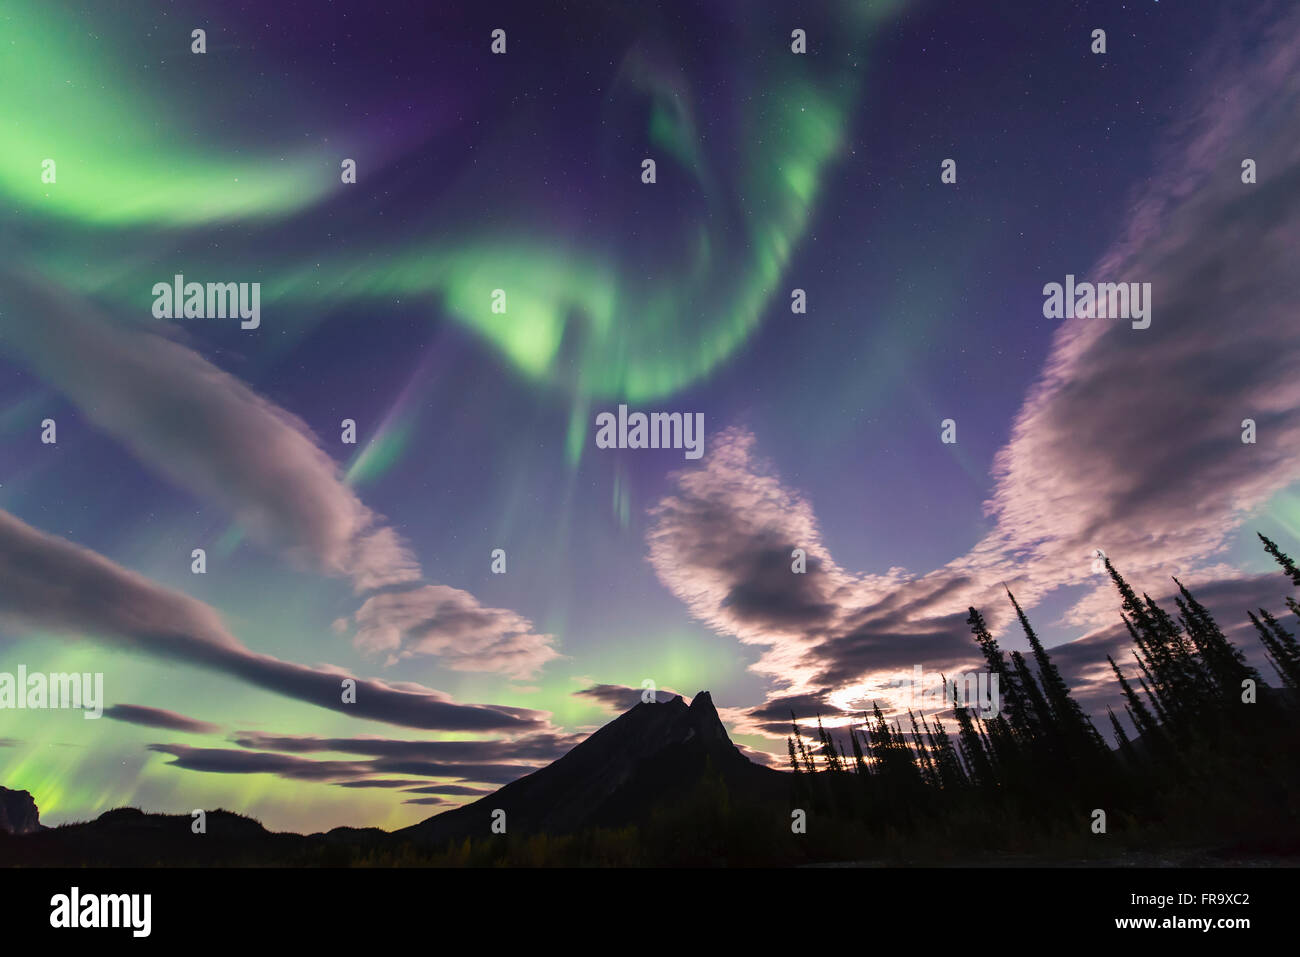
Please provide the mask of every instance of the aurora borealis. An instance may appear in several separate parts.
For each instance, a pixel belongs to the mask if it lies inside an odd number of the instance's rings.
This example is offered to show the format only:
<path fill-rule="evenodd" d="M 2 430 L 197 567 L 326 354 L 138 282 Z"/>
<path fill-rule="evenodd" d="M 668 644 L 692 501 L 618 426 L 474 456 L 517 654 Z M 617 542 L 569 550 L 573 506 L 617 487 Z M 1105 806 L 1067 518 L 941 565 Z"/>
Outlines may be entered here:
<path fill-rule="evenodd" d="M 69 10 L 29 0 L 0 2 L 0 670 L 102 672 L 109 711 L 97 722 L 73 712 L 0 712 L 0 784 L 32 791 L 47 823 L 86 818 L 123 804 L 170 812 L 231 807 L 281 829 L 406 825 L 548 763 L 630 701 L 645 680 L 687 695 L 708 688 L 737 741 L 780 762 L 790 713 L 842 722 L 917 664 L 932 672 L 971 663 L 966 606 L 981 605 L 1007 648 L 1023 647 L 996 596 L 1010 582 L 1088 706 L 1104 708 L 1105 655 L 1121 626 L 1108 587 L 1090 567 L 1096 547 L 1157 598 L 1177 573 L 1231 623 L 1276 592 L 1256 529 L 1295 551 L 1300 528 L 1299 243 L 1300 19 L 1283 3 L 1235 19 L 1212 3 L 1089 3 L 1008 13 L 937 2 L 827 2 L 807 11 L 770 3 L 534 4 L 92 3 Z M 1069 275 L 1152 284 L 1152 324 L 1043 318 L 1042 288 Z M 153 318 L 151 288 L 174 277 L 260 285 L 261 321 Z M 597 446 L 595 421 L 620 407 L 704 416 L 704 453 Z M 790 549 L 807 551 L 808 575 L 790 575 Z M 343 678 L 358 681 L 356 705 L 338 700 Z M 1088 49 L 1096 27 L 1110 38 L 1104 56 Z M 791 52 L 792 29 L 807 31 L 808 53 Z M 1242 182 L 1243 158 L 1257 162 L 1258 182 Z"/>

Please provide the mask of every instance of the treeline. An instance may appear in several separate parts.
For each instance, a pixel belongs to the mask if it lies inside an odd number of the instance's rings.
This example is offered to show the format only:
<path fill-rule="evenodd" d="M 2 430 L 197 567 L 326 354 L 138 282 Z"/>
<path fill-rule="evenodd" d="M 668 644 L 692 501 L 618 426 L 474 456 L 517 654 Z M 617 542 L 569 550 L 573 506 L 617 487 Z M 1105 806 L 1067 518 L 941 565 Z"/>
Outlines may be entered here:
<path fill-rule="evenodd" d="M 985 717 L 961 703 L 953 683 L 952 728 L 938 717 L 914 714 L 888 719 L 877 705 L 847 730 L 848 747 L 818 719 L 816 738 L 806 740 L 793 714 L 788 750 L 794 781 L 792 804 L 858 843 L 904 854 L 1034 853 L 1048 849 L 1085 856 L 1110 856 L 1128 849 L 1213 845 L 1242 853 L 1300 852 L 1300 642 L 1265 608 L 1248 614 L 1280 687 L 1267 684 L 1196 597 L 1177 579 L 1176 616 L 1134 590 L 1106 558 L 1105 566 L 1118 592 L 1137 670 L 1131 681 L 1108 655 L 1133 735 L 1108 707 L 1112 746 L 1084 712 L 1010 590 L 1007 595 L 1030 647 L 1030 656 L 1001 650 L 978 610 L 970 608 L 967 620 L 990 675 L 996 675 L 1002 696 L 997 715 Z M 1270 540 L 1259 537 L 1294 585 L 1300 588 L 1300 568 Z M 1286 598 L 1288 609 L 1300 616 L 1296 599 Z"/>

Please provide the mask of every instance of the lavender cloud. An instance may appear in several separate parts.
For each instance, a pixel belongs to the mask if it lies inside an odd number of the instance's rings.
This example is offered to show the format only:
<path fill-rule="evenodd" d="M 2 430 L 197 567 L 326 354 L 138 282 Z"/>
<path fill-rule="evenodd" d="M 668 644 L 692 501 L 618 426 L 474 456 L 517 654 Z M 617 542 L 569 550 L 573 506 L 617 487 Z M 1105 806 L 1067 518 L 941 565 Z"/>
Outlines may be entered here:
<path fill-rule="evenodd" d="M 150 707 L 128 704 L 118 704 L 105 709 L 104 716 L 113 719 L 142 726 L 193 733 L 214 733 L 220 731 L 220 726 L 197 720 L 175 712 Z"/>
<path fill-rule="evenodd" d="M 530 621 L 509 610 L 484 607 L 470 593 L 443 585 L 427 585 L 418 588 L 385 592 L 369 597 L 353 617 L 356 625 L 354 643 L 360 650 L 387 654 L 390 663 L 417 655 L 435 656 L 449 669 L 500 673 L 516 678 L 530 677 L 560 654 L 552 647 L 553 636 L 536 634 Z"/>
<path fill-rule="evenodd" d="M 0 512 L 0 621 L 84 635 L 163 660 L 179 662 L 236 678 L 277 694 L 357 717 L 410 727 L 452 731 L 501 731 L 518 733 L 547 727 L 544 714 L 526 709 L 458 704 L 441 692 L 408 683 L 399 685 L 374 679 L 356 678 L 341 669 L 300 665 L 250 651 L 228 632 L 214 608 L 130 571 L 89 550 L 40 531 L 5 512 Z M 344 678 L 356 679 L 356 703 L 343 704 L 341 689 Z"/>

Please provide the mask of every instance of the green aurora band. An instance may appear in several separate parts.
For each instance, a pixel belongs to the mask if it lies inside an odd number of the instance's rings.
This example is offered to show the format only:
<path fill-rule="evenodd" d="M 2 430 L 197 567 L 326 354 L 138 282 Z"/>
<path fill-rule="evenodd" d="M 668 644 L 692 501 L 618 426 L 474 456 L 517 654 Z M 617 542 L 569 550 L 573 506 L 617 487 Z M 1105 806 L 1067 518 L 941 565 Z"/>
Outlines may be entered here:
<path fill-rule="evenodd" d="M 107 86 L 108 78 L 131 75 L 125 57 L 117 67 L 104 51 L 124 48 L 103 40 L 71 42 L 43 5 L 5 0 L 0 12 L 12 42 L 0 64 L 0 113 L 7 147 L 0 161 L 0 192 L 49 233 L 23 249 L 31 268 L 89 298 L 116 303 L 123 315 L 148 317 L 146 293 L 159 278 L 158 250 L 183 248 L 186 274 L 261 281 L 263 307 L 280 304 L 280 323 L 298 327 L 273 349 L 284 349 L 341 302 L 361 307 L 412 299 L 482 336 L 520 377 L 572 396 L 567 457 L 575 465 L 582 452 L 592 402 L 616 400 L 639 403 L 666 397 L 706 377 L 748 340 L 780 289 L 782 276 L 811 219 L 821 180 L 843 149 L 845 131 L 858 101 L 871 28 L 900 4 L 840 4 L 838 31 L 813 38 L 815 57 L 790 54 L 788 26 L 749 22 L 736 28 L 738 48 L 765 53 L 753 95 L 735 98 L 738 166 L 726 175 L 710 165 L 694 115 L 689 81 L 682 72 L 653 65 L 637 49 L 627 54 L 609 96 L 642 96 L 649 104 L 646 146 L 683 176 L 703 205 L 654 246 L 674 258 L 651 275 L 589 237 L 574 240 L 546 232 L 526 207 L 485 227 L 473 211 L 429 216 L 427 235 L 367 242 L 365 256 L 324 244 L 300 248 L 249 229 L 250 242 L 203 245 L 195 232 L 224 221 L 271 221 L 277 229 L 337 194 L 337 157 L 263 148 L 261 155 L 226 158 L 221 148 L 196 149 L 191 143 L 220 143 L 218 135 L 182 136 L 186 122 L 127 84 Z M 372 479 L 400 460 L 402 438 L 381 435 L 354 477 Z M 498 184 L 471 174 L 448 191 L 490 203 Z M 39 176 L 43 157 L 58 159 L 58 181 L 45 185 Z M 376 225 L 344 210 L 357 224 L 342 235 L 372 235 Z M 507 314 L 491 312 L 492 293 L 507 292 Z M 66 89 L 49 85 L 50 76 L 67 77 Z M 396 408 L 390 420 L 411 424 Z"/>

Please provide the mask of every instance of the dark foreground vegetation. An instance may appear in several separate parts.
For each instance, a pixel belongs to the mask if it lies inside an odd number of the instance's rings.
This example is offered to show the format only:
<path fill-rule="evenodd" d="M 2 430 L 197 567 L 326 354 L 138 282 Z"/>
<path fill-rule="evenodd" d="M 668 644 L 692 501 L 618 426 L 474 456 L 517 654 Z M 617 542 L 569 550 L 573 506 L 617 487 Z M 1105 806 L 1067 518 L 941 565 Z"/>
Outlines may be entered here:
<path fill-rule="evenodd" d="M 788 743 L 797 801 L 807 804 L 865 852 L 941 857 L 988 853 L 1104 857 L 1132 851 L 1212 847 L 1227 855 L 1300 855 L 1300 643 L 1268 610 L 1247 613 L 1280 687 L 1268 686 L 1189 590 L 1177 581 L 1176 618 L 1146 595 L 1139 597 L 1107 559 L 1104 564 L 1117 590 L 1138 673 L 1132 681 L 1109 659 L 1134 734 L 1131 738 L 1112 710 L 1108 716 L 1113 749 L 1083 712 L 1014 597 L 1007 592 L 1032 651 L 1032 663 L 1019 653 L 1004 654 L 974 607 L 967 619 L 990 673 L 999 676 L 1001 713 L 987 722 L 970 709 L 954 706 L 955 740 L 942 721 L 908 715 L 906 722 L 888 722 L 878 710 L 849 735 L 850 753 L 819 724 L 817 741 L 806 743 L 796 724 Z M 1300 587 L 1300 570 L 1274 543 L 1259 536 L 1292 583 Z M 1286 598 L 1288 609 L 1300 616 L 1295 598 Z"/>

